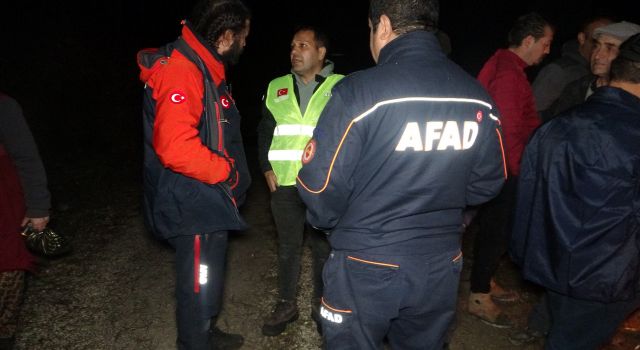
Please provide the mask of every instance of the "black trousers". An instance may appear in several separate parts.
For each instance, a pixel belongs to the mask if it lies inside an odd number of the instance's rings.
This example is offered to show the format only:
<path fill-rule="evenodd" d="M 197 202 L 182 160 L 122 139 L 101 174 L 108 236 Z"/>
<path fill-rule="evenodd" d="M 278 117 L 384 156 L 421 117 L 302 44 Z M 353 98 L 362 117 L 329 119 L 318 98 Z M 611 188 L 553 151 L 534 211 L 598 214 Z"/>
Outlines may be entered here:
<path fill-rule="evenodd" d="M 183 350 L 199 350 L 210 349 L 209 331 L 212 319 L 218 315 L 221 308 L 224 280 L 228 232 L 224 230 L 206 234 L 190 236 L 181 236 L 170 239 L 170 244 L 176 249 L 176 313 L 178 337 L 177 341 L 178 349 Z"/>
<path fill-rule="evenodd" d="M 301 268 L 301 259 L 305 232 L 306 230 L 312 252 L 313 268 L 313 294 L 314 300 L 322 297 L 322 269 L 330 251 L 329 244 L 325 234 L 313 228 L 306 224 L 306 208 L 299 195 L 295 186 L 279 186 L 275 192 L 271 193 L 271 208 L 278 235 L 278 289 L 280 298 L 291 301 L 296 299 L 298 281 Z"/>
<path fill-rule="evenodd" d="M 501 258 L 507 251 L 510 238 L 511 220 L 516 193 L 517 177 L 511 177 L 506 181 L 502 190 L 498 196 L 481 207 L 478 215 L 479 225 L 479 230 L 475 238 L 474 245 L 474 255 L 470 281 L 470 288 L 472 293 L 489 293 L 490 289 L 490 281 L 495 273 Z"/>

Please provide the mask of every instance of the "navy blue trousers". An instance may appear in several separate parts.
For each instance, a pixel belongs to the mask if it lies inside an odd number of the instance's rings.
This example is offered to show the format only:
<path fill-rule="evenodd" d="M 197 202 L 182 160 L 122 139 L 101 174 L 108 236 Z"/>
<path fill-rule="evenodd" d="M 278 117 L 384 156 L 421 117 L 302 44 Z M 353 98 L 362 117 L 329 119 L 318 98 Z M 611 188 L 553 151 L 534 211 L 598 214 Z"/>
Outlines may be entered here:
<path fill-rule="evenodd" d="M 545 345 L 545 350 L 595 350 L 608 342 L 624 319 L 640 305 L 640 298 L 628 301 L 605 303 L 576 299 L 550 291 L 547 291 L 547 300 L 551 316 L 551 325 Z"/>
<path fill-rule="evenodd" d="M 206 234 L 190 236 L 180 236 L 170 239 L 170 244 L 176 249 L 176 316 L 178 337 L 177 342 L 179 350 L 207 350 L 211 348 L 209 333 L 212 318 L 216 317 L 220 311 L 223 291 L 228 233 L 226 230 Z"/>
<path fill-rule="evenodd" d="M 462 268 L 462 253 L 458 249 L 428 255 L 394 256 L 342 251 L 332 251 L 323 269 L 324 289 L 321 308 L 323 335 L 327 349 L 382 349 L 385 335 L 393 349 L 442 349 L 446 333 L 454 318 L 460 273 Z"/>

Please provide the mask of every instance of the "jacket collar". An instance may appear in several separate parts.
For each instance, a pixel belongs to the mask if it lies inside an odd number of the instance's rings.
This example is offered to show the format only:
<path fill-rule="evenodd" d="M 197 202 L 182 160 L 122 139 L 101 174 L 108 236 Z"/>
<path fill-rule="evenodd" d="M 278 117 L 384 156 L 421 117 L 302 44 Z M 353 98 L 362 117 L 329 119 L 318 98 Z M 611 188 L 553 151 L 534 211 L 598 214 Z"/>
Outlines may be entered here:
<path fill-rule="evenodd" d="M 508 49 L 500 49 L 496 52 L 504 58 L 512 61 L 524 70 L 524 69 L 528 67 L 528 65 L 522 58 L 512 51 Z"/>
<path fill-rule="evenodd" d="M 405 58 L 416 57 L 423 57 L 426 55 L 432 57 L 437 57 L 442 59 L 446 58 L 435 35 L 431 32 L 417 30 L 402 35 L 396 38 L 383 47 L 379 56 L 378 65 L 389 63 L 396 62 Z"/>
<path fill-rule="evenodd" d="M 590 99 L 595 99 L 604 101 L 611 102 L 624 106 L 632 110 L 636 113 L 640 113 L 640 98 L 622 89 L 615 87 L 608 86 L 604 86 L 597 89 Z"/>
<path fill-rule="evenodd" d="M 220 56 L 216 51 L 207 44 L 205 40 L 191 29 L 191 24 L 185 21 L 182 30 L 182 37 L 186 42 L 196 53 L 203 61 L 213 76 L 213 77 L 217 86 L 221 81 L 225 80 L 225 68 Z"/>
<path fill-rule="evenodd" d="M 315 82 L 320 83 L 324 81 L 327 77 L 333 74 L 334 64 L 333 62 L 327 59 L 326 58 L 325 63 L 325 64 L 321 70 L 321 71 L 316 74 L 315 78 Z M 292 68 L 291 73 L 294 79 L 294 81 L 300 83 L 302 78 L 298 75 L 297 75 Z"/>

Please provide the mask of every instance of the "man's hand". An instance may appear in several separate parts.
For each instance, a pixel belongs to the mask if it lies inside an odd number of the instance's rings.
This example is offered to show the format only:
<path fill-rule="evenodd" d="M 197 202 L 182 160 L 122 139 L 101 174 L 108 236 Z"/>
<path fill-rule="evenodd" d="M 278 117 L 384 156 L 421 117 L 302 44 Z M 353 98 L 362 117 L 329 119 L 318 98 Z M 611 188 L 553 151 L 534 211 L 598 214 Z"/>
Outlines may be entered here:
<path fill-rule="evenodd" d="M 278 186 L 277 177 L 273 170 L 269 170 L 264 173 L 265 178 L 270 191 L 271 192 L 275 192 Z"/>
<path fill-rule="evenodd" d="M 31 226 L 33 230 L 39 232 L 43 231 L 46 227 L 49 221 L 49 216 L 45 216 L 47 217 L 37 218 L 33 218 L 25 217 L 22 221 L 22 226 L 29 225 Z"/>

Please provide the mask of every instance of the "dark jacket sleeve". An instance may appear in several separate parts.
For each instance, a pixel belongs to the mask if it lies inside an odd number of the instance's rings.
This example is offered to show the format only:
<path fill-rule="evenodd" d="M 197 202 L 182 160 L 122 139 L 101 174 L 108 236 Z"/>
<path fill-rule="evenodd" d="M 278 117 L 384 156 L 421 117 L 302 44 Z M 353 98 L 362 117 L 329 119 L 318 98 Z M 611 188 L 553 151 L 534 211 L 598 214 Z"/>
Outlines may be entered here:
<path fill-rule="evenodd" d="M 585 77 L 570 83 L 565 87 L 559 97 L 541 116 L 543 121 L 547 121 L 559 114 L 566 111 L 572 107 L 582 103 L 586 100 L 586 94 L 590 86 L 594 79 L 595 78 L 591 75 Z"/>
<path fill-rule="evenodd" d="M 533 83 L 532 88 L 535 99 L 537 110 L 541 113 L 549 108 L 553 103 L 561 94 L 565 84 L 566 76 L 565 69 L 555 62 L 552 62 L 540 70 Z"/>
<path fill-rule="evenodd" d="M 263 99 L 262 110 L 262 117 L 259 123 L 257 131 L 258 159 L 260 168 L 263 173 L 273 169 L 268 159 L 268 153 L 271 146 L 273 135 L 276 125 L 275 119 L 266 105 L 266 100 Z"/>
<path fill-rule="evenodd" d="M 22 110 L 18 103 L 10 97 L 4 96 L 0 96 L 0 144 L 4 145 L 14 164 L 18 172 L 20 180 L 25 196 L 25 201 L 27 208 L 26 217 L 37 218 L 48 216 L 51 204 L 50 194 L 47 188 L 47 180 L 45 170 L 43 165 L 34 139 L 24 118 Z"/>
<path fill-rule="evenodd" d="M 493 124 L 491 128 L 487 130 L 485 137 L 482 141 L 476 155 L 467 186 L 467 205 L 475 206 L 486 202 L 496 196 L 500 191 L 507 176 L 507 170 L 503 147 L 502 136 L 498 123 L 487 119 L 486 123 Z"/>
<path fill-rule="evenodd" d="M 298 175 L 297 187 L 300 195 L 307 207 L 307 221 L 316 228 L 328 230 L 332 228 L 337 224 L 347 208 L 353 189 L 352 175 L 358 163 L 362 149 L 362 139 L 353 125 L 348 112 L 341 107 L 351 105 L 344 101 L 339 93 L 334 90 L 331 98 L 323 110 L 313 134 L 313 139 L 309 142 L 315 144 L 315 152 L 307 163 L 303 162 L 303 166 Z"/>
<path fill-rule="evenodd" d="M 533 210 L 533 201 L 536 189 L 536 165 L 538 162 L 538 148 L 540 135 L 545 127 L 544 126 L 534 134 L 530 142 L 525 148 L 521 163 L 521 172 L 518 181 L 518 188 L 513 217 L 513 223 L 512 236 L 509 245 L 509 253 L 513 262 L 522 268 L 529 237 L 529 227 Z"/>

